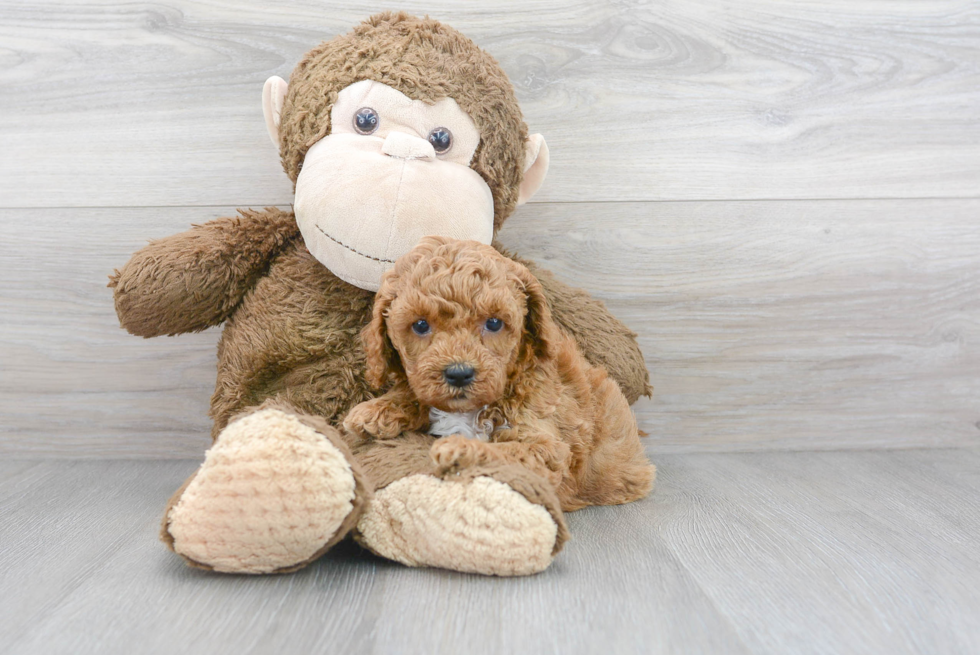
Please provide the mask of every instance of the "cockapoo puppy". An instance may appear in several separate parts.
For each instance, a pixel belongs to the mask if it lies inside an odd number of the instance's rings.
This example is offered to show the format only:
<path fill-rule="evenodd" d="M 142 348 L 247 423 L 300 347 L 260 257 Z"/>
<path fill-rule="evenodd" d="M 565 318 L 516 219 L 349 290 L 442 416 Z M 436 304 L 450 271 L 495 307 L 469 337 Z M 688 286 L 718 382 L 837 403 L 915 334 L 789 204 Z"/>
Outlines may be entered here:
<path fill-rule="evenodd" d="M 626 503 L 644 497 L 652 488 L 656 470 L 644 454 L 633 413 L 618 385 L 603 370 L 591 366 L 553 320 L 540 284 L 528 269 L 479 242 L 427 237 L 385 274 L 375 301 L 372 320 L 362 333 L 366 349 L 368 380 L 377 387 L 392 383 L 386 394 L 353 407 L 344 421 L 344 428 L 365 438 L 391 439 L 407 431 L 424 431 L 441 436 L 429 451 L 438 473 L 498 463 L 517 463 L 552 482 L 565 512 L 588 506 Z"/>

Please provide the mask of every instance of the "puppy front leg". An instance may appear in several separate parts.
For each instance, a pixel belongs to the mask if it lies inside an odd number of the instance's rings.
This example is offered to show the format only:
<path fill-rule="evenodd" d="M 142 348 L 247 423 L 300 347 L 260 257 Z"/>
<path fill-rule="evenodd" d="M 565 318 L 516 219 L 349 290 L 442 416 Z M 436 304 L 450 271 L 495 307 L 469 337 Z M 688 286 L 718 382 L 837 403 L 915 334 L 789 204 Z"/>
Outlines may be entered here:
<path fill-rule="evenodd" d="M 522 433 L 518 430 L 510 429 L 500 435 L 508 440 L 488 443 L 466 438 L 460 435 L 453 435 L 441 438 L 432 447 L 429 453 L 440 475 L 454 470 L 499 463 L 511 463 L 521 465 L 551 482 L 557 490 L 568 468 L 568 462 L 571 452 L 567 444 L 545 433 Z"/>
<path fill-rule="evenodd" d="M 424 429 L 428 423 L 427 407 L 424 411 L 419 402 L 406 384 L 399 382 L 389 391 L 381 396 L 359 404 L 352 408 L 344 419 L 343 426 L 347 431 L 364 439 L 370 438 L 387 439 L 395 438 L 406 431 Z"/>

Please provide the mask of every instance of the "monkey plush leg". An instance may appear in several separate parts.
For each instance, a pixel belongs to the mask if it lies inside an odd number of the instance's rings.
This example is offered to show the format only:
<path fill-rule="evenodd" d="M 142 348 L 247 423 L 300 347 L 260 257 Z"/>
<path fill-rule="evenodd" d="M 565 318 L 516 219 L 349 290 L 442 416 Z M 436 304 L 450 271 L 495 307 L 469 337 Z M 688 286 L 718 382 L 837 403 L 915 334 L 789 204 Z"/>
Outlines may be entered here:
<path fill-rule="evenodd" d="M 465 572 L 505 576 L 534 574 L 547 568 L 568 538 L 568 532 L 554 489 L 547 481 L 517 465 L 476 466 L 442 477 L 420 472 L 380 484 L 358 523 L 354 538 L 378 555 L 412 566 L 429 566 Z M 402 456 L 411 452 L 410 467 L 435 471 L 431 464 L 422 460 L 423 446 L 433 443 L 430 436 L 416 435 L 417 444 L 394 441 L 374 442 L 382 445 L 380 450 L 369 446 L 356 455 L 371 476 L 372 469 L 387 470 L 382 461 L 405 462 Z"/>
<path fill-rule="evenodd" d="M 278 573 L 296 570 L 320 556 L 353 528 L 369 495 L 362 472 L 338 432 L 321 419 L 284 411 L 285 406 L 269 402 L 251 413 L 233 420 L 219 435 L 199 470 L 173 495 L 163 520 L 161 539 L 192 566 L 222 572 L 245 573 Z"/>

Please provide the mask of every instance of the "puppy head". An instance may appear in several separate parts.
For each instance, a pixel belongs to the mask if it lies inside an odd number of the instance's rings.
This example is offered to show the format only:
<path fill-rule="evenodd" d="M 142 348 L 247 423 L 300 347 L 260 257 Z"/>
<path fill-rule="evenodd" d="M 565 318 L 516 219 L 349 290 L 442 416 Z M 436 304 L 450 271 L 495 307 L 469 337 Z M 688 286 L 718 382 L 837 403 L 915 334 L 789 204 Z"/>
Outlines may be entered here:
<path fill-rule="evenodd" d="M 370 383 L 379 388 L 389 377 L 405 378 L 421 402 L 445 411 L 468 412 L 495 401 L 503 395 L 508 382 L 536 361 L 551 359 L 559 336 L 540 284 L 525 267 L 501 255 L 492 247 L 472 241 L 456 241 L 441 237 L 426 237 L 383 276 L 370 323 L 362 332 L 367 358 L 367 376 Z"/>

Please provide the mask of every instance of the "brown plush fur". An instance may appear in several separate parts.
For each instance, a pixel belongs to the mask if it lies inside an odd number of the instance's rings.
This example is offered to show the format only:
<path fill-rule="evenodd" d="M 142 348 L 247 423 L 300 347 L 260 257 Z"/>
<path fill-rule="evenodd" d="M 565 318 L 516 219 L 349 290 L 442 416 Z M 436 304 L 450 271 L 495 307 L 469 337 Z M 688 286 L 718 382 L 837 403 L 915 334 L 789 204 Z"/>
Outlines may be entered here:
<path fill-rule="evenodd" d="M 644 455 L 634 417 L 623 394 L 605 372 L 589 365 L 571 338 L 561 332 L 553 320 L 542 288 L 529 270 L 479 242 L 427 237 L 384 276 L 374 307 L 372 320 L 363 333 L 370 381 L 379 386 L 391 378 L 393 385 L 385 395 L 352 408 L 343 425 L 347 430 L 382 439 L 427 427 L 430 406 L 452 413 L 479 410 L 496 425 L 491 444 L 454 434 L 436 441 L 430 451 L 438 473 L 498 463 L 519 464 L 550 481 L 557 490 L 564 511 L 595 504 L 620 504 L 641 498 L 651 490 L 655 471 Z M 474 380 L 462 387 L 448 385 L 443 371 L 453 364 L 467 364 L 475 369 Z M 485 325 L 492 318 L 503 321 L 503 327 L 493 333 Z M 411 327 L 422 318 L 427 328 L 421 336 Z"/>
<path fill-rule="evenodd" d="M 265 211 L 239 210 L 239 216 L 218 219 L 179 234 L 154 241 L 133 255 L 124 267 L 111 276 L 109 286 L 113 288 L 117 314 L 123 327 L 135 335 L 149 337 L 199 331 L 219 324 L 228 318 L 245 295 L 265 272 L 269 262 L 287 243 L 295 240 L 299 233 L 294 214 L 267 207 Z"/>

